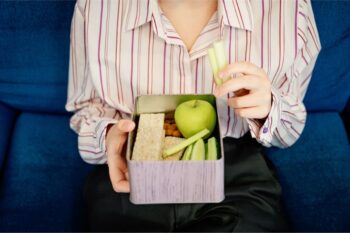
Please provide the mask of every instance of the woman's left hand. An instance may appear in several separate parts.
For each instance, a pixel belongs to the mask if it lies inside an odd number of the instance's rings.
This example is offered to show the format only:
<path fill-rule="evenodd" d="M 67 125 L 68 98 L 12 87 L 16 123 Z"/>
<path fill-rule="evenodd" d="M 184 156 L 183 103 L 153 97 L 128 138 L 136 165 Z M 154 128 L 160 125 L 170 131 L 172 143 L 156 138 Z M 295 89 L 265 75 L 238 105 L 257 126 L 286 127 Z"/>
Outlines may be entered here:
<path fill-rule="evenodd" d="M 228 65 L 225 69 L 220 72 L 219 76 L 220 78 L 232 76 L 234 74 L 241 74 L 236 77 L 230 79 L 220 86 L 215 89 L 214 93 L 217 97 L 225 95 L 231 92 L 235 93 L 235 95 L 228 99 L 228 105 L 234 109 L 235 113 L 244 118 L 257 119 L 263 119 L 267 117 L 271 109 L 271 101 L 272 97 L 271 90 L 271 83 L 265 71 L 253 64 L 248 62 L 238 62 L 233 64 Z"/>

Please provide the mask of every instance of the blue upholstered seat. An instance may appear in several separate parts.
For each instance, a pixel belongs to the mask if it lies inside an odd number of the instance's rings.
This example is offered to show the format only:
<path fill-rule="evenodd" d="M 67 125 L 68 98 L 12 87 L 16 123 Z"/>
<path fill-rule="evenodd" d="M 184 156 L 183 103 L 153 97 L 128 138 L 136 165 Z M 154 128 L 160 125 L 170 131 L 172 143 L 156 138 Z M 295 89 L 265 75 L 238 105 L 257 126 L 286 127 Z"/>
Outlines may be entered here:
<path fill-rule="evenodd" d="M 71 1 L 0 1 L 0 188 L 0 231 L 66 231 L 85 230 L 86 223 L 82 201 L 82 189 L 85 178 L 92 167 L 82 162 L 77 151 L 76 136 L 69 128 L 69 115 L 64 111 L 68 71 L 70 22 L 75 2 Z M 309 113 L 306 127 L 299 141 L 291 148 L 283 150 L 273 148 L 267 150 L 268 156 L 277 168 L 283 189 L 283 200 L 292 229 L 298 231 L 350 231 L 350 155 L 349 140 L 339 114 L 344 110 L 350 94 L 350 1 L 313 1 L 314 11 L 323 49 L 320 55 L 305 101 Z M 350 115 L 350 103 L 347 113 Z"/>
<path fill-rule="evenodd" d="M 295 145 L 285 150 L 273 149 L 268 149 L 268 156 L 276 167 L 280 180 L 283 185 L 283 201 L 288 218 L 294 230 L 303 231 L 349 231 L 350 227 L 350 221 L 348 221 L 350 214 L 350 166 L 350 149 L 344 126 L 339 114 L 328 112 L 326 113 L 317 113 L 309 114 L 306 126 L 302 135 Z"/>
<path fill-rule="evenodd" d="M 26 113 L 22 113 L 18 118 L 12 134 L 12 142 L 9 149 L 6 164 L 2 171 L 0 194 L 0 231 L 78 231 L 84 229 L 84 215 L 82 197 L 82 189 L 84 180 L 91 168 L 81 160 L 77 152 L 77 143 L 75 134 L 69 128 L 69 117 L 61 115 Z"/>
<path fill-rule="evenodd" d="M 15 116 L 16 118 L 15 112 L 14 110 L 0 103 L 0 122 L 1 126 L 0 135 L 0 172 L 7 153 L 7 150 L 10 144 L 10 139 L 15 121 Z"/>

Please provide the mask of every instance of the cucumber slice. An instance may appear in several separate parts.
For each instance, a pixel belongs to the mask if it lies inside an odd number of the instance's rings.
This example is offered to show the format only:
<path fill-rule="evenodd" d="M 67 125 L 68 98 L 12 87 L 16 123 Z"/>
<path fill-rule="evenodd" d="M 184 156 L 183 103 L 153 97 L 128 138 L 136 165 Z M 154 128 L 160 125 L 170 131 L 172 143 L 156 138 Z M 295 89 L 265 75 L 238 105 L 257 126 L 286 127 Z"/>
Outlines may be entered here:
<path fill-rule="evenodd" d="M 189 145 L 186 149 L 184 154 L 182 158 L 182 160 L 191 160 L 191 156 L 193 147 L 193 145 Z"/>
<path fill-rule="evenodd" d="M 204 139 L 200 139 L 195 143 L 194 143 L 191 156 L 191 160 L 205 160 L 205 144 L 203 140 Z"/>
<path fill-rule="evenodd" d="M 207 159 L 208 149 L 208 143 L 205 143 L 205 161 Z"/>
<path fill-rule="evenodd" d="M 211 132 L 207 129 L 203 129 L 203 130 L 194 135 L 178 144 L 168 149 L 164 150 L 163 155 L 163 157 L 167 157 L 184 149 L 188 146 L 192 144 L 198 140 L 201 139 L 210 133 Z"/>
<path fill-rule="evenodd" d="M 207 146 L 208 147 L 206 155 L 206 160 L 217 160 L 218 158 L 218 153 L 217 142 L 215 137 L 212 137 L 208 139 Z"/>

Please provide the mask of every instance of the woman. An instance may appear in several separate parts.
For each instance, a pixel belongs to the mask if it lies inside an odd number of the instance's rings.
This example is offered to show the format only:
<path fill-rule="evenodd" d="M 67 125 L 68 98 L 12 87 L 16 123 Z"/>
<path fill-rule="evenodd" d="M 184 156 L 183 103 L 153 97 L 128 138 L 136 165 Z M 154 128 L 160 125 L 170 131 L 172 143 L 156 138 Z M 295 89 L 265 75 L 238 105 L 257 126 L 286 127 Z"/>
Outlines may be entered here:
<path fill-rule="evenodd" d="M 201 0 L 106 0 L 102 1 L 78 0 L 72 22 L 68 101 L 66 109 L 77 113 L 71 118 L 71 127 L 78 133 L 79 149 L 82 158 L 88 163 L 101 164 L 88 178 L 85 191 L 90 230 L 97 231 L 277 231 L 287 230 L 281 209 L 280 200 L 281 190 L 272 168 L 261 153 L 262 146 L 289 147 L 298 139 L 305 125 L 306 111 L 302 101 L 306 91 L 317 56 L 320 50 L 320 44 L 312 10 L 310 0 L 291 1 Z M 127 135 L 136 125 L 129 119 L 134 108 L 133 104 L 136 96 L 148 94 L 181 94 L 186 93 L 212 93 L 221 98 L 218 107 L 224 140 L 225 159 L 225 201 L 217 204 L 151 205 L 133 205 L 128 201 L 129 184 L 124 148 Z M 234 76 L 222 86 L 216 88 L 206 52 L 212 43 L 220 39 L 225 42 L 229 64 L 221 73 L 221 77 Z"/>

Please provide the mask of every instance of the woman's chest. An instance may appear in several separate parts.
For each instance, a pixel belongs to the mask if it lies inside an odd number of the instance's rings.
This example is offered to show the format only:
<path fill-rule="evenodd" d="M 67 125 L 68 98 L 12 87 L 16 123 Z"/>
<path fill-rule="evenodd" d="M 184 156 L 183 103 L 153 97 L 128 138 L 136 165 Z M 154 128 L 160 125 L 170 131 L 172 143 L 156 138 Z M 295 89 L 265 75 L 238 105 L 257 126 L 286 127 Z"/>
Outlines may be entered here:
<path fill-rule="evenodd" d="M 213 77 L 206 51 L 212 42 L 220 38 L 220 25 L 209 25 L 196 41 L 194 49 L 188 52 L 186 47 L 177 42 L 181 38 L 175 38 L 176 32 L 169 30 L 167 34 L 160 35 L 161 26 L 153 21 L 131 30 L 125 30 L 122 14 L 109 10 L 92 17 L 86 28 L 87 56 L 89 67 L 89 74 L 98 90 L 106 90 L 109 102 L 113 105 L 119 104 L 132 106 L 135 97 L 139 95 L 156 94 L 210 93 L 214 87 Z M 280 21 L 277 14 L 273 11 L 269 13 L 256 11 L 254 15 L 254 27 L 251 31 L 232 27 L 224 26 L 222 35 L 227 51 L 226 55 L 229 63 L 233 63 L 237 61 L 249 61 L 263 68 L 273 82 L 277 83 L 281 82 L 293 63 L 296 52 L 295 29 L 288 20 Z"/>

